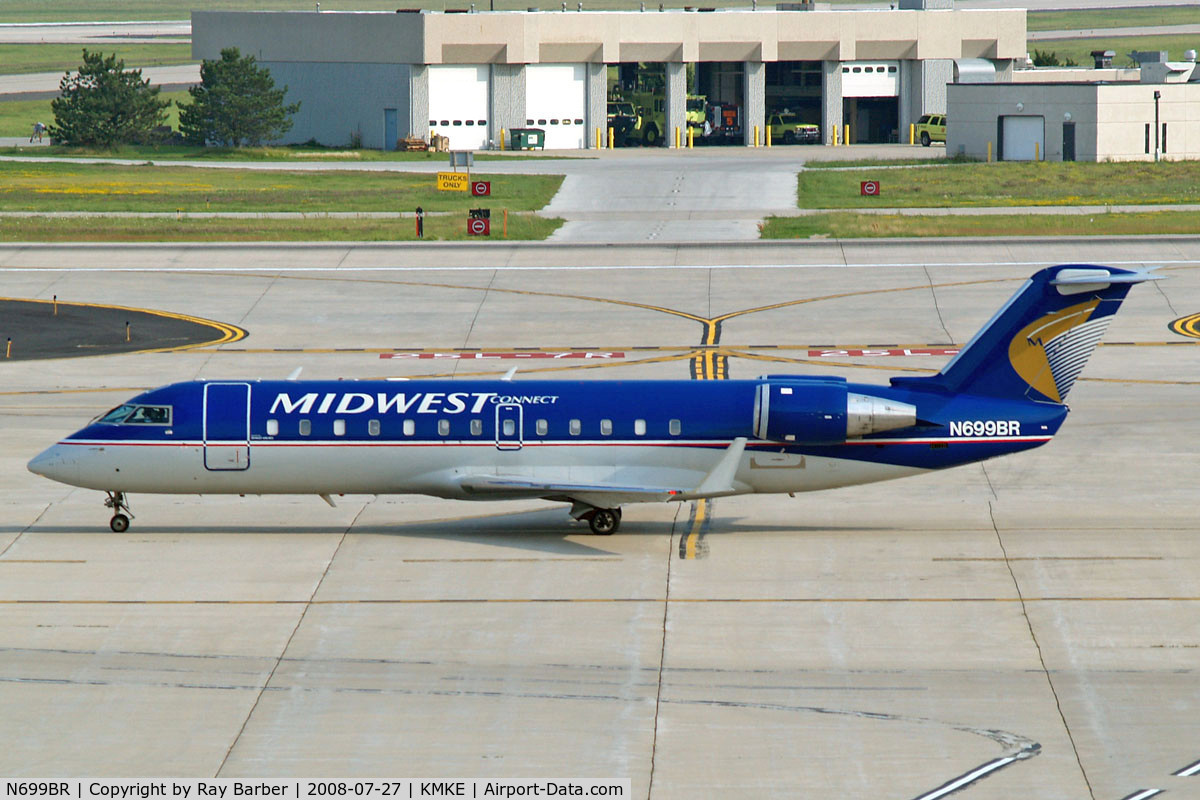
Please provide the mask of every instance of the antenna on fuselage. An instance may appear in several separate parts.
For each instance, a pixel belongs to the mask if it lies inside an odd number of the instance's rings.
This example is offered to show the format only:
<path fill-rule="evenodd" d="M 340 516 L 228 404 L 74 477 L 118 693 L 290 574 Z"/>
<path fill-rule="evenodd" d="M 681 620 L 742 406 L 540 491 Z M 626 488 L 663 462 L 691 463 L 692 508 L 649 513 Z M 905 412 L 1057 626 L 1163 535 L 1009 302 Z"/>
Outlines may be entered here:
<path fill-rule="evenodd" d="M 518 370 L 518 366 L 512 366 L 500 379 L 501 381 L 510 382 L 513 380 Z"/>
<path fill-rule="evenodd" d="M 302 366 L 296 368 L 287 376 L 286 381 L 294 381 L 298 379 L 302 372 L 303 368 Z"/>

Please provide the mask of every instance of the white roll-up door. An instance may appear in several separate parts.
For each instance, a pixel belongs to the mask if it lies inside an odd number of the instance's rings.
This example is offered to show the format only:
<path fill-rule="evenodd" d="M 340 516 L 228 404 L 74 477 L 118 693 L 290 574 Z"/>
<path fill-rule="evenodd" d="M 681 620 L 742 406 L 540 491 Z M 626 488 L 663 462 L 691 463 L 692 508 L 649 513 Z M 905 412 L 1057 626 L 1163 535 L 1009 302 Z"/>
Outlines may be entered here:
<path fill-rule="evenodd" d="M 1044 116 L 1004 116 L 1002 126 L 1003 145 L 1001 158 L 1005 161 L 1028 161 L 1045 159 Z"/>
<path fill-rule="evenodd" d="M 432 65 L 428 68 L 429 80 L 429 131 L 449 137 L 451 150 L 473 150 L 485 147 L 489 137 L 488 111 L 489 107 L 489 67 L 485 65 Z"/>
<path fill-rule="evenodd" d="M 899 95 L 898 61 L 853 61 L 841 63 L 842 96 L 846 98 L 863 97 L 890 97 Z"/>
<path fill-rule="evenodd" d="M 549 149 L 579 149 L 586 146 L 586 68 L 584 64 L 531 64 L 526 67 L 526 126 L 546 131 L 545 147 Z"/>

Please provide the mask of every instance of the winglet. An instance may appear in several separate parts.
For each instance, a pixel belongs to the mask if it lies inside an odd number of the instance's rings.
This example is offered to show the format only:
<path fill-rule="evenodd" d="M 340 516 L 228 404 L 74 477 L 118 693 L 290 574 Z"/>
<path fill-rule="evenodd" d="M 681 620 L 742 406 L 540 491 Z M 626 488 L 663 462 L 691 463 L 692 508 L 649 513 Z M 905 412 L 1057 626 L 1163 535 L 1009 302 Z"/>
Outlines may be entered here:
<path fill-rule="evenodd" d="M 733 487 L 732 482 L 735 476 L 747 442 L 747 437 L 736 437 L 712 469 L 697 488 L 682 495 L 679 499 L 691 499 L 735 494 L 739 491 Z"/>
<path fill-rule="evenodd" d="M 287 381 L 294 381 L 298 380 L 303 370 L 303 366 L 299 366 L 294 369 L 286 378 Z"/>
<path fill-rule="evenodd" d="M 518 370 L 518 366 L 513 365 L 500 379 L 502 381 L 509 382 L 513 380 Z"/>

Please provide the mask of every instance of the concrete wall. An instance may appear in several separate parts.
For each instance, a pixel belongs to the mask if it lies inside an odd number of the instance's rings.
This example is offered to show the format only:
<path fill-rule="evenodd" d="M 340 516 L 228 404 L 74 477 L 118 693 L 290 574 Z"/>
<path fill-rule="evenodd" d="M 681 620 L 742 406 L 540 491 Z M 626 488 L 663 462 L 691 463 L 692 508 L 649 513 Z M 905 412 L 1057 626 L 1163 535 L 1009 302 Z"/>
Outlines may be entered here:
<path fill-rule="evenodd" d="M 974 157 L 985 158 L 989 140 L 998 153 L 997 120 L 1000 116 L 1019 114 L 1045 117 L 1046 160 L 1061 160 L 1063 122 L 1074 121 L 1076 130 L 1076 160 L 1153 161 L 1154 133 L 1154 90 L 1162 93 L 1159 106 L 1160 122 L 1167 125 L 1167 147 L 1161 158 L 1170 160 L 1200 158 L 1200 84 L 1143 85 L 1139 84 L 997 84 L 967 85 L 953 84 L 948 87 L 948 131 L 947 152 L 952 155 L 961 152 Z M 1146 124 L 1151 124 L 1151 153 L 1146 154 Z"/>
<path fill-rule="evenodd" d="M 766 73 L 765 65 L 761 62 L 745 62 L 744 67 L 744 122 L 743 126 L 744 144 L 753 146 L 757 127 L 759 145 L 765 145 L 766 137 L 765 123 L 766 83 L 765 79 Z"/>
<path fill-rule="evenodd" d="M 602 146 L 607 143 L 608 134 L 607 127 L 607 67 L 603 64 L 587 64 L 587 109 L 588 147 L 596 147 L 595 132 L 597 128 L 601 129 L 601 142 Z"/>
<path fill-rule="evenodd" d="M 300 101 L 301 107 L 293 117 L 293 126 L 281 142 L 297 143 L 315 139 L 320 143 L 335 146 L 348 145 L 354 132 L 360 132 L 363 147 L 384 149 L 384 108 L 397 108 L 399 138 L 410 133 L 410 67 L 401 64 L 262 62 L 262 66 L 268 68 L 277 87 L 288 86 L 285 103 Z M 418 127 L 416 135 L 425 135 Z"/>
<path fill-rule="evenodd" d="M 508 65 L 494 64 L 491 68 L 491 105 L 489 122 L 491 139 L 497 143 L 502 135 L 507 139 L 512 128 L 526 128 L 526 82 L 525 67 L 521 65 Z M 509 146 L 506 140 L 505 147 Z"/>
<path fill-rule="evenodd" d="M 708 13 L 670 12 L 486 12 L 474 14 L 359 12 L 192 12 L 192 51 L 195 59 L 217 59 L 221 47 L 236 46 L 262 61 L 437 64 L 604 63 L 639 61 L 669 62 L 887 59 L 1024 58 L 1027 46 L 1024 10 L 807 11 L 803 12 L 753 11 L 738 9 Z"/>

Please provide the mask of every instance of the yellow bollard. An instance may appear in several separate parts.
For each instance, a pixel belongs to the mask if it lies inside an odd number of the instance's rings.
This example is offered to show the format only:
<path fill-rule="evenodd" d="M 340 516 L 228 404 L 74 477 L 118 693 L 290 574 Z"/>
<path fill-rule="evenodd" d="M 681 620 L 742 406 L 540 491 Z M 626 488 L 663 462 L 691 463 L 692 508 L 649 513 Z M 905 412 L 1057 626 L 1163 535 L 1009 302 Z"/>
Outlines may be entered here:
<path fill-rule="evenodd" d="M 759 147 L 759 126 L 755 125 L 753 129 L 753 147 Z"/>
<path fill-rule="evenodd" d="M 53 315 L 57 317 L 57 296 L 56 293 L 53 297 Z"/>
<path fill-rule="evenodd" d="M 130 324 L 129 320 L 125 324 L 125 342 L 131 342 Z"/>
<path fill-rule="evenodd" d="M 843 142 L 846 146 L 850 144 L 850 126 L 847 122 L 844 127 L 844 131 Z"/>
<path fill-rule="evenodd" d="M 500 139 L 499 143 L 501 152 L 505 150 L 505 129 L 501 127 L 500 135 Z"/>
<path fill-rule="evenodd" d="M 1034 161 L 1036 162 L 1040 161 L 1040 143 L 1035 141 L 1035 156 Z"/>
<path fill-rule="evenodd" d="M 675 149 L 679 149 L 681 145 L 681 130 L 677 125 L 674 129 L 674 145 Z"/>
<path fill-rule="evenodd" d="M 987 163 L 991 163 L 993 154 L 993 143 L 990 141 L 988 141 L 987 146 Z"/>
<path fill-rule="evenodd" d="M 507 238 L 508 218 L 508 210 L 506 207 L 503 211 L 503 238 Z"/>
<path fill-rule="evenodd" d="M 11 352 L 12 346 L 11 337 L 8 337 L 6 344 L 6 358 L 11 358 Z"/>
<path fill-rule="evenodd" d="M 915 124 L 910 123 L 910 146 L 915 144 Z"/>
<path fill-rule="evenodd" d="M 836 126 L 832 126 L 831 131 L 831 146 L 837 147 L 838 143 L 838 130 Z"/>
<path fill-rule="evenodd" d="M 772 147 L 772 132 L 770 126 L 765 126 L 765 146 L 768 148 Z"/>
<path fill-rule="evenodd" d="M 694 135 L 695 129 L 691 127 L 688 128 L 687 145 L 688 149 L 694 149 Z"/>

